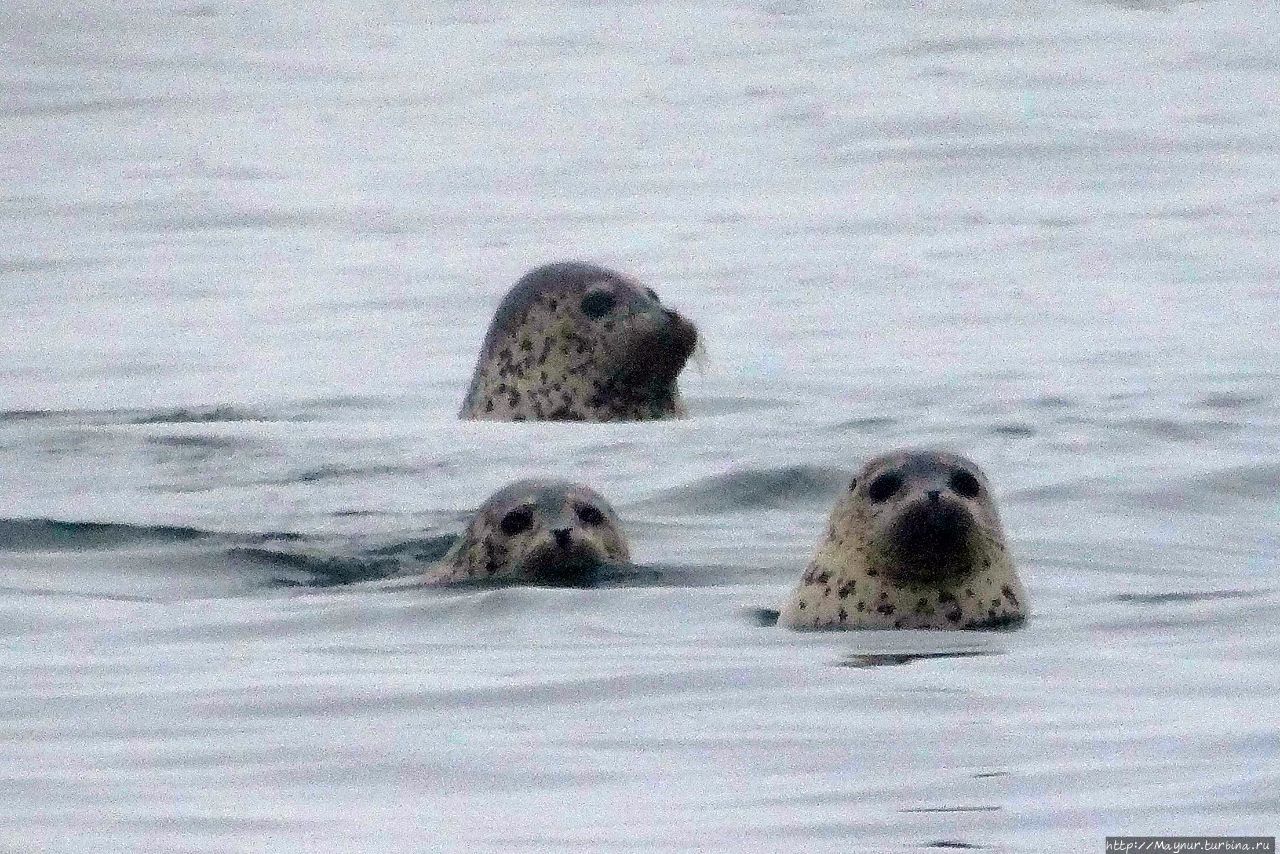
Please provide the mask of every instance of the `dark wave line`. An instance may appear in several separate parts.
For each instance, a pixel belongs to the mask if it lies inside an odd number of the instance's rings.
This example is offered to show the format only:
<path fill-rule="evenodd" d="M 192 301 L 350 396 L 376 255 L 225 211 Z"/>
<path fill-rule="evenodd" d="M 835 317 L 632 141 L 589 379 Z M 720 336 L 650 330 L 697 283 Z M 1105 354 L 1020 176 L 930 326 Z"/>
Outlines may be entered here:
<path fill-rule="evenodd" d="M 667 510 L 674 506 L 701 512 L 723 512 L 735 510 L 777 509 L 797 505 L 828 505 L 847 484 L 850 474 L 838 469 L 814 466 L 795 465 L 769 469 L 742 469 L 702 479 L 686 486 L 671 490 L 653 503 Z"/>
<path fill-rule="evenodd" d="M 299 420 L 296 418 L 284 417 L 255 412 L 231 406 L 214 406 L 209 407 L 179 408 L 143 414 L 129 420 L 128 423 L 140 425 L 157 424 L 251 422 L 270 422 L 284 420 Z"/>
<path fill-rule="evenodd" d="M 232 546 L 227 552 L 229 559 L 270 571 L 275 584 L 282 586 L 328 587 L 396 577 L 422 569 L 445 555 L 457 539 L 456 535 L 448 534 L 407 540 L 379 546 L 368 546 L 352 552 L 345 549 L 336 550 L 319 543 L 280 547 L 264 544 Z"/>
<path fill-rule="evenodd" d="M 283 586 L 328 587 L 381 579 L 400 574 L 401 562 L 393 558 L 364 558 L 331 556 L 288 552 L 258 547 L 233 547 L 226 552 L 230 558 L 270 569 L 275 574 L 274 583 Z"/>
<path fill-rule="evenodd" d="M 0 551 L 103 549 L 150 543 L 174 543 L 233 538 L 255 543 L 300 541 L 304 535 L 291 532 L 264 532 L 248 534 L 209 531 L 185 526 L 151 525 L 136 525 L 124 523 L 71 521 L 43 518 L 0 518 Z"/>
<path fill-rule="evenodd" d="M 18 551 L 23 550 L 78 549 L 106 548 L 148 542 L 184 542 L 211 536 L 210 532 L 179 526 L 139 526 L 119 523 L 75 522 L 37 518 L 33 519 L 0 519 L 0 550 Z"/>

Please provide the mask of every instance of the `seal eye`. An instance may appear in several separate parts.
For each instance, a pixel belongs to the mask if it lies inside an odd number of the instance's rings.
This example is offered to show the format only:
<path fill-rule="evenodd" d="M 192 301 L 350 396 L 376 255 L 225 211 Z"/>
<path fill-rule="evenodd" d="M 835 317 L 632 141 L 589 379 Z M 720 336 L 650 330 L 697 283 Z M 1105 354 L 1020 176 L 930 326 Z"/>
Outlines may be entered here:
<path fill-rule="evenodd" d="M 851 492 L 856 490 L 858 482 L 857 477 L 851 480 L 849 485 L 849 489 Z"/>
<path fill-rule="evenodd" d="M 872 502 L 880 502 L 886 500 L 899 490 L 902 484 L 901 478 L 897 474 L 887 473 L 881 475 L 872 481 L 867 491 L 868 496 Z"/>
<path fill-rule="evenodd" d="M 965 470 L 960 470 L 953 473 L 950 479 L 950 486 L 956 493 L 966 498 L 973 498 L 977 496 L 980 491 L 980 484 L 973 474 Z"/>
<path fill-rule="evenodd" d="M 605 518 L 602 512 L 594 506 L 588 505 L 582 505 L 577 508 L 577 517 L 584 523 L 590 526 L 598 526 L 604 523 Z"/>
<path fill-rule="evenodd" d="M 500 523 L 501 532 L 508 536 L 513 536 L 529 529 L 533 521 L 533 513 L 528 507 L 521 507 L 509 511 L 502 519 Z"/>
<path fill-rule="evenodd" d="M 584 296 L 581 303 L 581 310 L 589 317 L 598 319 L 611 312 L 615 306 L 616 298 L 612 293 L 602 290 L 594 290 Z"/>

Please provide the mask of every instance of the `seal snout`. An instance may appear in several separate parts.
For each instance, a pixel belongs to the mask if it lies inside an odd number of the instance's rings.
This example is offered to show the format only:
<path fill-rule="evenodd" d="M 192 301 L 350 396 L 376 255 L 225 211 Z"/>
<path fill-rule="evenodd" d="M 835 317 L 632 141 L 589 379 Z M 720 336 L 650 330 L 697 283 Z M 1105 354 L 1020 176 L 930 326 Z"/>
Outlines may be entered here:
<path fill-rule="evenodd" d="M 930 491 L 924 500 L 913 506 L 904 513 L 897 527 L 896 533 L 903 550 L 924 554 L 941 554 L 953 551 L 962 546 L 972 525 L 972 518 L 966 509 L 951 501 L 942 502 L 939 492 Z"/>
<path fill-rule="evenodd" d="M 579 528 L 572 516 L 562 516 L 549 525 L 531 545 L 523 562 L 527 573 L 531 579 L 544 584 L 575 586 L 589 585 L 594 581 L 596 570 L 609 559 L 600 544 L 586 530 Z M 586 518 L 595 519 L 588 512 Z M 579 517 L 585 511 L 579 510 Z"/>
<path fill-rule="evenodd" d="M 685 360 L 693 352 L 697 345 L 699 336 L 696 326 L 682 315 L 671 309 L 664 309 L 664 313 L 667 319 L 670 338 L 677 350 L 683 351 Z"/>
<path fill-rule="evenodd" d="M 523 563 L 528 579 L 544 584 L 574 586 L 585 586 L 591 584 L 599 567 L 606 562 L 606 557 L 602 552 L 585 541 L 574 537 L 569 529 L 554 530 L 551 541 L 533 549 Z"/>
<path fill-rule="evenodd" d="M 970 572 L 970 539 L 975 527 L 974 519 L 967 508 L 955 501 L 944 499 L 940 491 L 929 490 L 924 497 L 907 508 L 890 531 L 892 561 L 886 573 L 897 580 L 916 583 L 925 583 L 949 581 Z"/>
<path fill-rule="evenodd" d="M 638 342 L 640 353 L 647 353 L 648 366 L 654 378 L 665 382 L 674 380 L 692 355 L 697 346 L 699 338 L 696 326 L 676 311 L 663 308 L 663 322 L 652 333 L 642 336 Z"/>

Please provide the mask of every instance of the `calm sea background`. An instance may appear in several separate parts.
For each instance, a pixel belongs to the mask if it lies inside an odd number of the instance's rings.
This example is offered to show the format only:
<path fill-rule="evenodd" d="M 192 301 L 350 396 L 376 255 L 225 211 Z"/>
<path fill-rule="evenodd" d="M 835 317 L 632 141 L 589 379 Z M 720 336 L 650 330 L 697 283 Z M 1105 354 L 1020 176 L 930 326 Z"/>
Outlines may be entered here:
<path fill-rule="evenodd" d="M 1280 827 L 1280 434 L 1280 10 L 1254 3 L 803 2 L 545 3 L 8 2 L 0 16 L 0 634 L 0 849 L 16 851 L 917 851 L 1102 852 L 1105 834 L 1274 834 Z M 779 606 L 813 550 L 835 496 L 865 457 L 901 445 L 942 445 L 972 455 L 991 476 L 1035 612 L 1026 629 L 1002 633 L 794 633 L 757 624 L 751 609 Z M 490 313 L 513 280 L 536 263 L 589 258 L 637 275 L 701 325 L 706 352 L 681 380 L 693 417 L 659 425 L 503 425 L 454 420 Z M 648 582 L 597 589 L 426 590 L 401 579 L 441 552 L 472 508 L 513 477 L 554 475 L 591 483 L 619 507 Z"/>

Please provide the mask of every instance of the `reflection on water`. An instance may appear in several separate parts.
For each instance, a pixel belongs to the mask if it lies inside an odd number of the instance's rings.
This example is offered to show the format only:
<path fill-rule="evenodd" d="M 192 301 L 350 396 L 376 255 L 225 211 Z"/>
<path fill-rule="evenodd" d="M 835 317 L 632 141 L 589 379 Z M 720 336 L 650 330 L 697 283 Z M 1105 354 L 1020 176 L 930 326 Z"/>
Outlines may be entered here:
<path fill-rule="evenodd" d="M 956 651 L 896 654 L 857 654 L 851 655 L 839 662 L 840 666 L 857 668 L 891 666 L 896 666 L 910 663 L 915 661 L 945 658 L 960 658 L 987 655 L 995 655 L 1000 653 L 992 650 L 958 650 Z"/>

